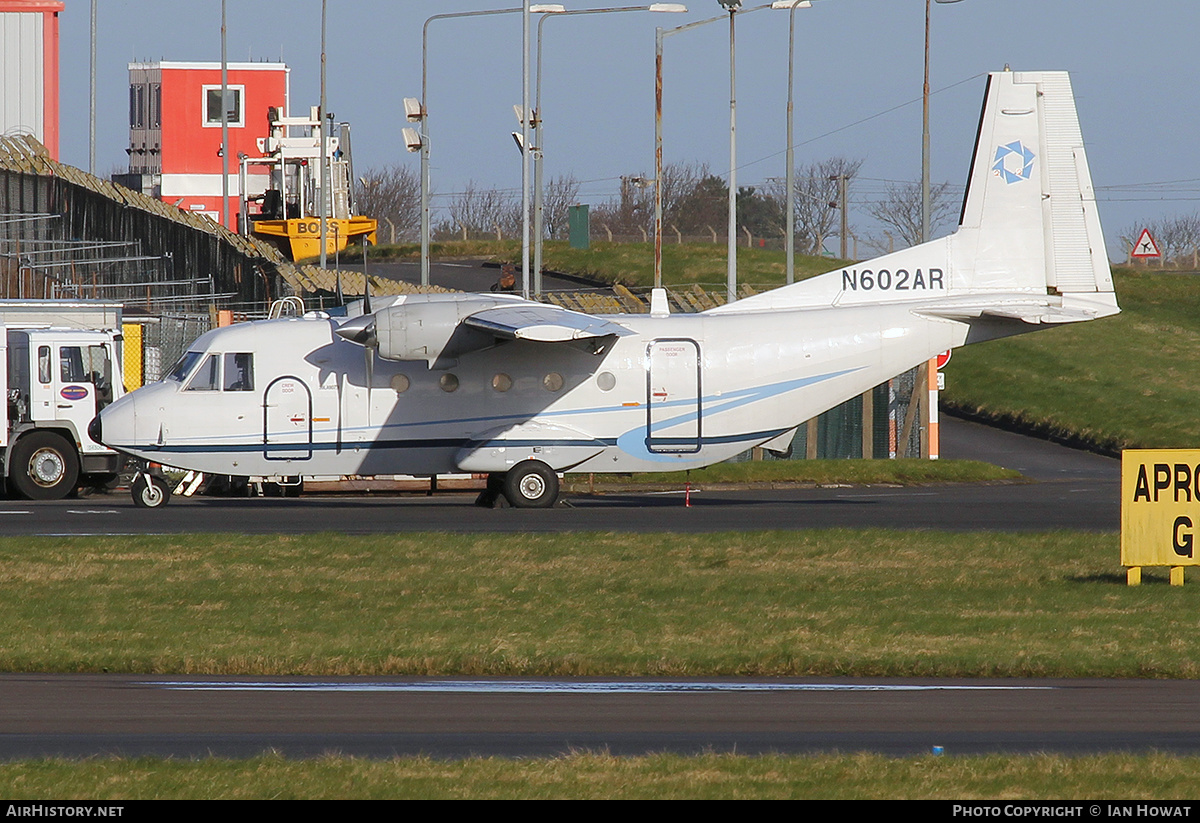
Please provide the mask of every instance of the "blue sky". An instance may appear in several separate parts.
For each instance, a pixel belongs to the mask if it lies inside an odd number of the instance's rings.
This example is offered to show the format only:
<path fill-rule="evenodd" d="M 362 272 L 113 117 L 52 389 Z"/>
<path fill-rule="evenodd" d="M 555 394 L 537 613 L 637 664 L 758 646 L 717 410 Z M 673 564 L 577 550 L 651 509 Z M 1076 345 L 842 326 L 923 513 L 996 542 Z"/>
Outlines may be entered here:
<path fill-rule="evenodd" d="M 932 8 L 932 179 L 960 186 L 966 177 L 987 70 L 1067 69 L 1071 75 L 1111 257 L 1122 255 L 1116 235 L 1142 221 L 1200 210 L 1196 49 L 1200 4 L 1185 1 L 966 0 Z M 877 195 L 887 182 L 919 179 L 924 3 L 920 0 L 816 0 L 814 8 L 797 12 L 796 163 L 842 155 L 865 160 L 852 200 Z M 547 175 L 572 174 L 583 183 L 580 201 L 598 203 L 616 194 L 620 175 L 653 171 L 654 27 L 672 27 L 720 14 L 717 0 L 691 0 L 687 14 L 630 13 L 575 16 L 546 22 L 543 105 Z M 473 180 L 477 186 L 519 188 L 521 162 L 508 133 L 518 128 L 511 106 L 520 102 L 520 14 L 436 21 L 429 31 L 429 101 L 435 191 L 451 194 Z M 329 109 L 353 125 L 356 167 L 418 163 L 400 141 L 403 97 L 420 95 L 422 24 L 432 14 L 503 7 L 480 0 L 329 0 L 328 53 Z M 125 169 L 128 63 L 137 60 L 220 60 L 220 2 L 181 3 L 160 0 L 99 0 L 97 166 L 100 174 Z M 729 170 L 728 25 L 717 23 L 667 38 L 664 75 L 665 162 L 705 162 L 719 175 Z M 784 174 L 787 12 L 768 10 L 738 16 L 738 185 L 752 185 Z M 283 60 L 291 66 L 293 108 L 302 111 L 319 100 L 320 1 L 316 0 L 228 0 L 229 60 Z M 87 168 L 89 2 L 68 0 L 62 17 L 62 159 Z M 860 209 L 851 218 L 861 235 L 878 231 Z M 602 4 L 565 1 L 573 11 Z"/>

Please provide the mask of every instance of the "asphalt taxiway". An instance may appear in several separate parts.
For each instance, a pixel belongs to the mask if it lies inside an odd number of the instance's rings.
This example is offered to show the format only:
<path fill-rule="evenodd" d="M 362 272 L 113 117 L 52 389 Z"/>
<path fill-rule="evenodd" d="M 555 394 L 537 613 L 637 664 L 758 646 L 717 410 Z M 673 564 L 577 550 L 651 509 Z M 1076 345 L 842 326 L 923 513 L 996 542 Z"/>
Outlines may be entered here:
<path fill-rule="evenodd" d="M 1104 680 L 725 679 L 705 680 L 622 680 L 302 678 L 209 678 L 111 675 L 0 675 L 0 759 L 51 756 L 81 757 L 97 755 L 196 757 L 246 757 L 273 750 L 289 757 L 312 757 L 333 752 L 377 758 L 419 754 L 450 758 L 473 756 L 555 756 L 583 749 L 625 755 L 667 751 L 689 754 L 711 751 L 751 754 L 873 751 L 893 755 L 928 754 L 938 745 L 948 754 L 1122 751 L 1200 753 L 1200 689 L 1186 681 Z"/>

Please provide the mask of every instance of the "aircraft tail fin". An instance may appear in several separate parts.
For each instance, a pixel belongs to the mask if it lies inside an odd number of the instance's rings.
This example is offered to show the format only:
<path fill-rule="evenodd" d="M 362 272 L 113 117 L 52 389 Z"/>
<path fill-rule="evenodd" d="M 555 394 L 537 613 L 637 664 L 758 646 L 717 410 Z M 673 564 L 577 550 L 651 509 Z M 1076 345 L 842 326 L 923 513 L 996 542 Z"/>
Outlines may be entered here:
<path fill-rule="evenodd" d="M 715 313 L 916 301 L 927 307 L 945 303 L 972 305 L 972 312 L 988 314 L 989 297 L 1001 305 L 1014 299 L 1065 309 L 1052 322 L 1069 322 L 1118 312 L 1112 280 L 1069 78 L 1065 72 L 1004 72 L 990 73 L 958 231 L 954 234 L 714 309 Z M 1049 315 L 1040 321 L 1032 308 L 1021 315 L 1030 322 L 1050 322 Z"/>

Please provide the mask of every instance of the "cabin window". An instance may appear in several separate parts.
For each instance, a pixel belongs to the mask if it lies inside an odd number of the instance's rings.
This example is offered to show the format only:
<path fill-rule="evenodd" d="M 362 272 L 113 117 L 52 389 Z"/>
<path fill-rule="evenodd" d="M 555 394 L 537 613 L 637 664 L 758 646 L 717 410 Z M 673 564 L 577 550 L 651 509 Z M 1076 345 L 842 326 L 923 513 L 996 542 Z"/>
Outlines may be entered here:
<path fill-rule="evenodd" d="M 502 373 L 497 373 L 492 380 L 492 386 L 495 391 L 500 392 L 507 392 L 512 386 L 512 380 L 509 375 Z"/>
<path fill-rule="evenodd" d="M 410 380 L 405 374 L 396 374 L 391 378 L 390 383 L 393 390 L 398 394 L 404 393 L 410 386 Z"/>
<path fill-rule="evenodd" d="M 456 391 L 459 386 L 459 381 L 455 374 L 450 373 L 446 373 L 439 379 L 439 385 L 442 390 L 449 393 Z"/>
<path fill-rule="evenodd" d="M 551 392 L 557 392 L 563 387 L 564 383 L 562 375 L 555 372 L 551 372 L 546 375 L 543 380 L 543 385 L 545 389 Z"/>
<path fill-rule="evenodd" d="M 203 352 L 187 351 L 183 355 L 171 370 L 165 379 L 181 382 L 185 379 L 195 365 L 203 355 Z"/>
<path fill-rule="evenodd" d="M 88 346 L 84 354 L 86 360 L 85 367 L 87 374 L 85 379 L 96 387 L 97 411 L 112 403 L 112 368 L 108 350 L 105 346 L 101 345 Z"/>
<path fill-rule="evenodd" d="M 185 391 L 216 391 L 219 386 L 218 376 L 219 366 L 218 355 L 214 354 L 207 357 L 187 386 Z"/>
<path fill-rule="evenodd" d="M 612 372 L 602 372 L 597 375 L 597 385 L 601 390 L 606 392 L 611 390 L 615 387 L 616 379 Z"/>
<path fill-rule="evenodd" d="M 223 382 L 222 386 L 224 391 L 254 391 L 253 368 L 253 353 L 226 353 L 224 357 L 223 374 Z"/>
<path fill-rule="evenodd" d="M 39 382 L 43 384 L 49 384 L 52 380 L 51 351 L 49 346 L 40 346 L 38 349 L 38 368 Z"/>
<path fill-rule="evenodd" d="M 87 375 L 84 367 L 82 351 L 79 346 L 64 346 L 59 348 L 60 360 L 60 377 L 62 382 L 68 383 L 83 382 L 87 380 Z"/>

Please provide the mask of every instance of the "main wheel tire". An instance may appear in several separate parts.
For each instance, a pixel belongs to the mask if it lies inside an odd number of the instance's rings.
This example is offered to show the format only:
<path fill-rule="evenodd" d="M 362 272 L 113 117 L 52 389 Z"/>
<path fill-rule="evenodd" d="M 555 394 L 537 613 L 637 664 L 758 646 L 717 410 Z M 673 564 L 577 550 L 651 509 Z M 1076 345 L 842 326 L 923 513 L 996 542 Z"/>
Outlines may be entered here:
<path fill-rule="evenodd" d="M 553 506 L 558 497 L 559 483 L 556 473 L 548 466 L 540 461 L 526 460 L 517 464 L 507 473 L 504 483 L 504 496 L 514 508 L 547 508 Z"/>
<path fill-rule="evenodd" d="M 168 482 L 162 478 L 144 471 L 137 476 L 131 485 L 132 500 L 137 508 L 156 508 L 164 506 L 169 502 L 171 494 Z"/>
<path fill-rule="evenodd" d="M 79 459 L 74 447 L 59 435 L 48 432 L 34 432 L 22 438 L 13 449 L 10 477 L 18 492 L 28 499 L 37 500 L 63 499 L 75 490 L 79 476 Z"/>

